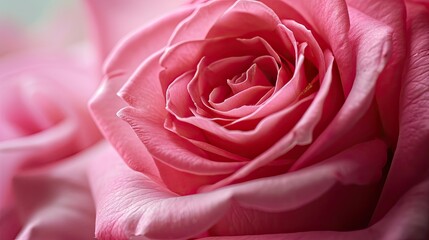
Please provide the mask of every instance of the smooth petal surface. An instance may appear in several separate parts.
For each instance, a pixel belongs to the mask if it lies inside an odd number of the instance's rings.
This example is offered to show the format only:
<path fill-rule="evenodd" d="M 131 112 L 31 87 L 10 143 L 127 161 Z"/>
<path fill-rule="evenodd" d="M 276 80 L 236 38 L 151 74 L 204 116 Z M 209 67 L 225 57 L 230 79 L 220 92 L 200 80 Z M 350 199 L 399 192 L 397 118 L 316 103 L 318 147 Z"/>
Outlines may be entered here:
<path fill-rule="evenodd" d="M 324 79 L 323 79 L 321 88 L 312 103 L 301 118 L 293 128 L 292 130 L 283 136 L 266 151 L 254 159 L 248 164 L 241 168 L 230 176 L 218 182 L 212 186 L 208 186 L 207 189 L 212 189 L 226 185 L 249 174 L 249 173 L 266 164 L 273 161 L 293 148 L 298 145 L 305 145 L 311 143 L 313 136 L 313 131 L 316 125 L 321 118 L 323 107 L 333 80 L 332 74 L 333 58 L 332 53 L 328 52 L 326 54 L 326 61 L 329 65 Z"/>
<path fill-rule="evenodd" d="M 275 1 L 268 0 L 263 1 L 266 5 L 272 8 L 281 19 L 287 19 L 291 18 L 305 25 L 308 29 L 313 30 L 328 44 L 328 47 L 333 53 L 339 68 L 344 92 L 345 96 L 347 96 L 351 90 L 353 83 L 353 78 L 355 74 L 355 68 L 356 64 L 355 59 L 350 59 L 350 54 L 352 51 L 352 45 L 350 44 L 349 37 L 350 22 L 348 8 L 346 2 L 342 0 L 322 0 L 324 1 L 317 0 L 297 1 L 291 0 Z"/>
<path fill-rule="evenodd" d="M 99 144 L 60 162 L 49 166 L 23 172 L 14 178 L 14 188 L 16 196 L 17 208 L 23 226 L 17 238 L 20 239 L 90 239 L 94 237 L 95 211 L 92 198 L 87 181 L 86 170 L 88 163 L 94 159 L 98 158 L 105 148 L 107 144 Z"/>
<path fill-rule="evenodd" d="M 215 191 L 186 196 L 179 196 L 167 190 L 163 186 L 152 181 L 143 174 L 134 171 L 126 167 L 113 150 L 105 152 L 105 157 L 95 159 L 89 171 L 92 191 L 95 197 L 97 212 L 96 237 L 104 239 L 126 239 L 131 237 L 156 239 L 163 238 L 188 238 L 202 233 L 218 221 L 230 208 L 233 201 L 241 206 L 271 212 L 289 211 L 301 207 L 317 198 L 336 184 L 349 185 L 359 185 L 363 186 L 377 182 L 381 175 L 381 171 L 386 159 L 384 144 L 378 140 L 359 145 L 325 161 L 321 164 L 293 173 L 255 180 L 222 188 Z"/>
<path fill-rule="evenodd" d="M 63 55 L 34 55 L 30 54 L 3 59 L 0 63 L 0 74 L 1 98 L 0 109 L 2 113 L 0 119 L 0 170 L 1 174 L 0 195 L 0 208 L 3 209 L 13 203 L 10 189 L 12 178 L 20 169 L 33 167 L 46 164 L 67 157 L 92 144 L 99 139 L 100 135 L 89 114 L 86 109 L 86 102 L 94 89 L 96 81 L 92 81 L 93 73 L 70 58 Z"/>
<path fill-rule="evenodd" d="M 332 148 L 333 144 L 353 128 L 353 127 L 365 114 L 369 109 L 373 100 L 375 92 L 375 88 L 379 75 L 383 70 L 389 59 L 391 52 L 391 41 L 392 29 L 381 23 L 368 18 L 360 12 L 350 7 L 350 11 L 351 27 L 349 36 L 351 41 L 356 47 L 356 77 L 353 83 L 353 86 L 345 102 L 335 117 L 321 135 L 313 142 L 311 146 L 296 163 L 292 168 L 293 171 L 312 164 L 322 152 L 329 148 Z"/>
<path fill-rule="evenodd" d="M 404 193 L 424 177 L 429 166 L 429 153 L 427 149 L 427 144 L 429 141 L 429 110 L 428 106 L 429 102 L 429 11 L 422 6 L 411 4 L 407 4 L 408 13 L 407 34 L 410 38 L 408 45 L 408 53 L 406 67 L 407 71 L 403 79 L 400 103 L 400 133 L 397 147 L 376 214 L 374 219 L 380 219 L 394 204 Z"/>
<path fill-rule="evenodd" d="M 293 240 L 312 239 L 335 240 L 379 239 L 382 240 L 399 240 L 408 239 L 423 240 L 429 238 L 429 232 L 427 227 L 429 223 L 429 177 L 426 180 L 408 191 L 393 208 L 389 211 L 387 215 L 374 225 L 362 230 L 346 232 L 324 231 L 302 232 L 282 234 L 264 235 L 251 235 L 227 237 L 228 236 L 200 238 L 207 240 L 226 239 L 237 240 L 258 240 L 262 239 L 275 240 Z"/>
<path fill-rule="evenodd" d="M 182 42 L 193 40 L 201 40 L 205 38 L 208 30 L 217 20 L 233 3 L 232 1 L 212 1 L 214 2 L 197 7 L 190 16 L 183 20 L 177 27 L 170 39 L 168 46 Z"/>
<path fill-rule="evenodd" d="M 406 35 L 405 30 L 406 26 L 406 11 L 404 2 L 400 0 L 391 0 L 387 6 L 384 1 L 360 0 L 348 0 L 348 5 L 353 7 L 372 18 L 384 23 L 393 29 L 392 40 L 392 53 L 384 71 L 380 75 L 376 85 L 375 97 L 378 105 L 381 119 L 385 133 L 389 139 L 389 144 L 395 146 L 397 141 L 399 121 L 399 97 L 404 67 L 404 61 L 406 53 Z"/>
<path fill-rule="evenodd" d="M 90 104 L 90 108 L 94 118 L 104 135 L 116 148 L 120 153 L 126 162 L 133 168 L 153 176 L 159 175 L 153 163 L 149 162 L 145 162 L 148 156 L 144 147 L 128 124 L 116 116 L 117 111 L 126 106 L 125 102 L 117 96 L 118 91 L 120 90 L 136 68 L 148 57 L 165 46 L 173 30 L 178 23 L 189 14 L 189 10 L 185 9 L 172 14 L 167 17 L 153 23 L 131 35 L 126 38 L 110 56 L 106 63 L 104 71 L 105 78 L 98 91 L 94 96 Z M 104 107 L 107 102 L 109 104 L 109 108 Z M 148 36 L 157 36 L 155 37 L 146 37 Z"/>

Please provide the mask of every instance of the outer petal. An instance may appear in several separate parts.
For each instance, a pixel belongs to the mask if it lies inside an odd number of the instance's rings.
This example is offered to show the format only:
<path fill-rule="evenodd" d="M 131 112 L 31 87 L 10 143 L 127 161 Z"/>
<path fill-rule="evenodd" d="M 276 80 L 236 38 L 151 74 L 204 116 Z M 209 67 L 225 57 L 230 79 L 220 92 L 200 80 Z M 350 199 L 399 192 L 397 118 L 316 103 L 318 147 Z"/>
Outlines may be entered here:
<path fill-rule="evenodd" d="M 348 0 L 348 4 L 356 8 L 369 16 L 378 20 L 388 25 L 393 29 L 392 42 L 392 55 L 383 72 L 380 76 L 377 82 L 375 95 L 384 129 L 386 135 L 390 138 L 388 142 L 392 145 L 396 145 L 398 133 L 399 97 L 404 61 L 406 53 L 406 37 L 405 33 L 406 15 L 405 5 L 403 1 L 399 0 L 391 0 L 387 5 L 385 1 L 361 0 Z"/>
<path fill-rule="evenodd" d="M 106 144 L 99 144 L 59 163 L 34 170 L 27 171 L 20 174 L 16 177 L 14 186 L 16 195 L 17 208 L 21 218 L 23 226 L 17 238 L 20 239 L 91 239 L 94 235 L 95 213 L 92 197 L 90 193 L 85 170 L 89 161 L 100 156 L 100 153 L 104 151 Z"/>
<path fill-rule="evenodd" d="M 14 239 L 17 235 L 19 231 L 21 228 L 21 226 L 18 215 L 15 208 L 11 208 L 3 210 L 0 213 L 0 236 L 5 239 Z"/>
<path fill-rule="evenodd" d="M 149 162 L 144 163 L 147 158 L 146 151 L 138 138 L 128 124 L 117 117 L 116 114 L 118 110 L 126 106 L 125 102 L 116 95 L 131 75 L 134 70 L 148 57 L 165 46 L 172 32 L 178 23 L 189 14 L 190 10 L 182 9 L 141 29 L 127 37 L 110 56 L 106 63 L 104 72 L 105 76 L 104 81 L 90 103 L 90 107 L 94 118 L 106 137 L 116 148 L 120 153 L 126 162 L 133 168 L 147 173 L 152 176 L 157 176 L 158 174 L 155 166 Z M 146 37 L 148 36 L 158 36 L 156 37 Z M 108 103 L 108 108 L 105 107 Z"/>
<path fill-rule="evenodd" d="M 100 56 L 100 61 L 102 61 L 118 42 L 123 37 L 133 30 L 155 18 L 173 9 L 179 5 L 180 1 L 163 0 L 159 0 L 155 3 L 149 0 L 128 0 L 124 2 L 120 0 L 85 0 L 90 18 L 92 21 L 92 34 L 97 45 Z"/>
<path fill-rule="evenodd" d="M 295 170 L 312 164 L 318 159 L 317 156 L 333 147 L 334 142 L 337 142 L 346 134 L 351 131 L 355 125 L 369 110 L 374 97 L 376 83 L 380 73 L 383 71 L 391 52 L 391 41 L 392 29 L 389 27 L 377 21 L 371 19 L 357 10 L 350 7 L 351 26 L 350 33 L 350 40 L 356 48 L 356 59 L 357 63 L 356 70 L 356 77 L 353 83 L 353 86 L 344 104 L 335 117 L 321 135 L 315 140 L 311 146 L 291 169 Z M 371 123 L 375 125 L 378 123 Z"/>
<path fill-rule="evenodd" d="M 408 18 L 408 32 L 409 40 L 406 73 L 402 83 L 403 86 L 401 94 L 400 104 L 401 108 L 400 129 L 400 133 L 397 148 L 381 198 L 375 217 L 375 219 L 381 218 L 407 190 L 420 181 L 429 167 L 429 152 L 427 148 L 429 140 L 429 110 L 428 106 L 429 102 L 429 10 L 417 5 L 407 4 Z"/>
<path fill-rule="evenodd" d="M 380 141 L 376 140 L 356 146 L 320 164 L 293 173 L 255 180 L 222 188 L 215 191 L 180 197 L 168 191 L 165 187 L 154 182 L 141 173 L 135 172 L 125 166 L 113 150 L 105 152 L 105 157 L 94 159 L 93 166 L 89 170 L 92 190 L 95 197 L 97 212 L 96 237 L 104 239 L 126 239 L 134 236 L 138 239 L 190 238 L 202 233 L 213 225 L 230 210 L 232 204 L 236 203 L 244 207 L 269 212 L 291 211 L 305 206 L 325 193 L 338 183 L 344 185 L 366 185 L 377 182 L 381 175 L 381 170 L 386 160 L 384 144 Z M 246 224 L 246 219 L 236 219 L 238 224 Z"/>
<path fill-rule="evenodd" d="M 429 176 L 425 181 L 414 187 L 406 193 L 394 207 L 389 211 L 387 215 L 374 225 L 362 230 L 357 231 L 345 232 L 324 231 L 304 232 L 283 234 L 263 235 L 254 235 L 227 237 L 213 237 L 201 238 L 207 240 L 225 239 L 228 240 L 258 240 L 262 239 L 277 240 L 293 240 L 312 239 L 335 240 L 349 240 L 366 239 L 389 240 L 402 240 L 406 239 L 421 240 L 426 240 L 429 236 Z"/>

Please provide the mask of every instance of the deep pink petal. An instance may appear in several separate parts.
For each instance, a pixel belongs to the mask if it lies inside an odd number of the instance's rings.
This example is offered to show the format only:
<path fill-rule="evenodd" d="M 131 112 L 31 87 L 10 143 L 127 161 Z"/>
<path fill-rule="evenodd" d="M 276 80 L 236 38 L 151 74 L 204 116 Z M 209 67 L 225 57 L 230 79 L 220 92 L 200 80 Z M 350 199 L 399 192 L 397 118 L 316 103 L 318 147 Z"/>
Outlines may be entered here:
<path fill-rule="evenodd" d="M 278 91 L 275 95 L 268 99 L 260 106 L 247 106 L 240 108 L 240 111 L 247 112 L 248 108 L 256 108 L 256 111 L 251 113 L 251 114 L 232 122 L 230 125 L 235 124 L 248 120 L 265 117 L 258 126 L 250 131 L 230 130 L 224 128 L 213 122 L 208 119 L 198 116 L 186 118 L 177 116 L 180 121 L 186 122 L 194 125 L 201 129 L 203 129 L 220 139 L 226 140 L 230 143 L 244 146 L 248 149 L 251 148 L 255 145 L 259 145 L 261 146 L 255 146 L 258 150 L 264 145 L 269 145 L 270 140 L 266 141 L 264 140 L 266 135 L 272 134 L 271 131 L 266 130 L 274 126 L 276 122 L 286 115 L 292 114 L 292 116 L 302 115 L 300 110 L 297 114 L 294 109 L 302 107 L 302 103 L 312 99 L 311 96 L 304 99 L 298 99 L 299 91 L 298 93 L 299 87 L 303 85 L 304 77 L 300 72 L 295 74 L 290 82 Z M 298 61 L 300 67 L 305 59 L 301 55 Z M 289 129 L 293 124 L 293 118 L 285 129 Z M 198 88 L 193 85 L 188 85 L 191 90 Z M 190 91 L 191 95 L 196 95 L 198 91 Z M 250 148 L 249 143 L 254 143 Z M 237 146 L 238 150 L 243 147 Z M 220 111 L 216 111 L 216 113 L 223 113 Z M 290 104 L 295 101 L 295 105 Z M 237 110 L 236 112 L 230 114 L 237 114 Z M 195 100 L 198 96 L 194 96 Z"/>
<path fill-rule="evenodd" d="M 240 129 L 236 130 L 229 130 L 206 118 L 200 116 L 187 118 L 176 118 L 180 121 L 193 127 L 189 128 L 184 128 L 183 132 L 194 131 L 196 125 L 199 131 L 203 130 L 204 132 L 210 134 L 205 134 L 206 138 L 205 141 L 216 146 L 243 156 L 253 158 L 269 148 L 292 129 L 294 125 L 298 122 L 303 115 L 314 98 L 314 95 L 310 95 L 291 106 L 275 113 L 263 119 L 252 129 L 244 131 Z M 278 130 L 280 126 L 282 130 Z M 288 121 L 283 120 L 288 118 Z"/>
<path fill-rule="evenodd" d="M 262 239 L 277 240 L 281 240 L 285 239 L 290 240 L 315 239 L 334 240 L 343 240 L 374 239 L 387 240 L 398 239 L 396 240 L 408 239 L 423 240 L 429 237 L 428 225 L 429 221 L 429 177 L 426 180 L 408 191 L 392 209 L 388 213 L 388 214 L 375 224 L 362 230 L 352 231 L 322 231 L 300 232 L 280 234 L 252 235 L 225 237 L 227 236 L 200 238 L 206 240 L 228 239 L 235 240 L 257 240 Z"/>
<path fill-rule="evenodd" d="M 256 119 L 265 117 L 289 106 L 295 102 L 299 99 L 299 95 L 305 87 L 306 83 L 309 79 L 305 79 L 304 70 L 303 64 L 305 59 L 304 52 L 307 46 L 308 45 L 304 44 L 300 46 L 300 48 L 298 57 L 295 61 L 295 70 L 293 74 L 286 84 L 280 88 L 276 85 L 276 90 L 273 95 L 269 98 L 262 104 L 255 109 L 255 111 L 243 117 L 238 119 L 231 123 L 231 125 L 251 119 Z M 279 72 L 279 76 L 276 76 L 278 80 L 286 76 L 282 75 L 287 75 L 283 67 Z"/>
<path fill-rule="evenodd" d="M 171 38 L 168 45 L 169 46 L 182 42 L 193 40 L 200 40 L 205 39 L 206 36 L 211 27 L 226 10 L 232 5 L 233 1 L 213 1 L 208 4 L 201 5 L 196 8 L 191 15 L 179 24 L 178 25 Z"/>
<path fill-rule="evenodd" d="M 0 236 L 1 236 L 5 239 L 14 239 L 18 235 L 19 231 L 21 228 L 21 223 L 20 225 L 19 217 L 14 207 L 10 207 L 10 208 L 0 210 Z"/>
<path fill-rule="evenodd" d="M 389 144 L 396 145 L 398 133 L 399 120 L 399 96 L 405 56 L 406 54 L 406 38 L 405 27 L 406 12 L 404 2 L 400 0 L 395 0 L 391 1 L 386 5 L 384 1 L 377 1 L 367 0 L 363 1 L 359 0 L 348 0 L 348 4 L 356 8 L 370 17 L 374 18 L 386 24 L 392 28 L 394 32 L 392 36 L 392 54 L 387 64 L 385 69 L 377 81 L 375 97 L 378 105 L 381 119 L 385 133 L 389 138 Z"/>
<path fill-rule="evenodd" d="M 263 2 L 274 10 L 280 19 L 293 19 L 300 23 L 304 24 L 308 29 L 313 30 L 326 42 L 333 53 L 339 68 L 344 92 L 347 97 L 352 87 L 353 82 L 354 70 L 356 66 L 355 60 L 350 58 L 350 54 L 352 50 L 350 42 L 348 39 L 350 24 L 348 9 L 346 2 L 342 0 L 314 0 L 300 1 L 288 0 L 278 1 L 264 0 Z"/>
<path fill-rule="evenodd" d="M 314 36 L 312 32 L 308 30 L 305 26 L 296 22 L 292 20 L 282 20 L 282 22 L 285 26 L 288 29 L 292 32 L 297 42 L 307 42 L 308 46 L 305 53 L 305 58 L 310 61 L 314 64 L 318 70 L 319 78 L 323 79 L 326 69 L 326 65 L 323 52 L 321 48 L 322 47 L 317 41 Z"/>
<path fill-rule="evenodd" d="M 97 219 L 95 233 L 95 237 L 103 239 L 128 239 L 134 236 L 143 236 L 155 238 L 170 236 L 170 238 L 191 236 L 201 231 L 216 220 L 215 215 L 217 215 L 216 211 L 224 211 L 225 207 L 220 204 L 216 204 L 216 199 L 210 198 L 210 196 L 201 196 L 202 200 L 197 206 L 193 196 L 178 198 L 177 195 L 167 190 L 161 185 L 154 182 L 141 173 L 132 171 L 131 169 L 127 168 L 113 150 L 105 152 L 104 160 L 98 159 L 94 159 L 92 167 L 89 171 L 90 180 L 93 194 L 95 198 L 97 213 Z M 224 196 L 218 196 L 215 198 L 221 198 Z M 110 169 L 115 169 L 115 171 L 110 171 Z M 180 210 L 180 215 L 176 210 Z"/>
<path fill-rule="evenodd" d="M 212 59 L 211 62 L 225 58 L 241 56 L 247 56 L 251 55 L 258 56 L 271 55 L 279 62 L 281 62 L 280 57 L 270 44 L 264 39 L 258 36 L 251 38 L 219 38 L 204 40 L 195 40 L 179 43 L 168 48 L 164 52 L 161 58 L 160 64 L 164 69 L 160 75 L 160 79 L 163 91 L 164 93 L 173 80 L 188 71 L 197 69 L 198 65 L 204 57 Z"/>
<path fill-rule="evenodd" d="M 193 72 L 191 71 L 179 77 L 171 84 L 169 86 L 167 90 L 166 97 L 166 108 L 171 114 L 183 117 L 187 117 L 192 115 L 191 109 L 194 104 L 191 98 L 187 92 L 188 90 L 187 86 L 191 80 L 194 76 Z"/>
<path fill-rule="evenodd" d="M 273 11 L 265 5 L 255 1 L 213 1 L 199 5 L 192 15 L 180 24 L 170 42 L 169 46 L 186 41 L 208 39 L 218 37 L 239 37 L 247 34 L 264 30 L 274 30 L 280 22 L 280 21 Z"/>
<path fill-rule="evenodd" d="M 206 38 L 219 37 L 239 37 L 256 32 L 268 31 L 269 32 L 275 30 L 280 23 L 280 20 L 273 10 L 262 3 L 255 1 L 238 0 L 227 10 L 221 15 L 219 17 L 216 22 L 207 34 Z"/>
<path fill-rule="evenodd" d="M 332 71 L 333 63 L 333 56 L 327 51 L 325 60 L 328 64 L 328 68 L 325 77 L 322 82 L 319 90 L 312 103 L 308 108 L 302 117 L 293 128 L 290 132 L 283 136 L 267 150 L 259 155 L 248 164 L 241 168 L 233 174 L 212 186 L 208 186 L 207 189 L 214 189 L 218 187 L 223 186 L 243 177 L 244 177 L 256 169 L 278 158 L 289 151 L 296 146 L 301 145 L 306 145 L 312 142 L 314 133 L 313 132 L 315 127 L 322 117 L 323 109 L 324 104 L 333 81 Z"/>
<path fill-rule="evenodd" d="M 407 0 L 407 2 L 412 3 L 414 2 L 415 3 L 421 4 L 427 8 L 429 9 L 429 0 Z"/>
<path fill-rule="evenodd" d="M 423 7 L 411 4 L 408 4 L 407 36 L 409 36 L 408 51 L 405 76 L 402 82 L 402 87 L 400 103 L 400 129 L 399 138 L 396 151 L 393 160 L 375 217 L 375 219 L 380 219 L 406 191 L 422 179 L 429 167 L 429 153 L 427 147 L 429 140 L 429 110 L 428 106 L 429 96 L 429 11 Z"/>
<path fill-rule="evenodd" d="M 230 97 L 219 103 L 213 102 L 209 100 L 209 104 L 210 102 L 212 106 L 218 110 L 222 111 L 226 111 L 239 108 L 239 107 L 244 106 L 253 106 L 272 88 L 265 86 L 253 86 L 236 94 Z"/>
<path fill-rule="evenodd" d="M 348 132 L 352 130 L 353 126 L 364 116 L 370 107 L 374 97 L 376 83 L 379 76 L 388 62 L 391 51 L 391 38 L 392 32 L 391 28 L 377 21 L 370 19 L 366 16 L 358 11 L 350 7 L 351 26 L 350 33 L 350 42 L 357 46 L 356 53 L 356 60 L 357 62 L 356 75 L 352 88 L 344 104 L 335 117 L 330 123 L 323 133 L 315 140 L 311 146 L 291 169 L 295 170 L 313 164 L 319 154 L 333 146 L 334 142 L 338 140 Z"/>

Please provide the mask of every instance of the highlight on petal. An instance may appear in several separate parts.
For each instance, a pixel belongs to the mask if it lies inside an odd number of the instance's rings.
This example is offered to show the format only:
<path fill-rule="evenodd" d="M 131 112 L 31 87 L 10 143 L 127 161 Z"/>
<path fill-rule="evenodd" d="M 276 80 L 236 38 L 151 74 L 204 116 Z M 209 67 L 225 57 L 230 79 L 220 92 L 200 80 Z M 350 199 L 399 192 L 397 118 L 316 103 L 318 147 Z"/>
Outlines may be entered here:
<path fill-rule="evenodd" d="M 408 52 L 406 64 L 406 71 L 402 83 L 402 87 L 400 103 L 400 120 L 399 138 L 396 151 L 390 168 L 380 202 L 375 214 L 374 219 L 376 220 L 381 218 L 405 192 L 422 179 L 429 167 L 429 153 L 427 150 L 427 144 L 429 140 L 429 109 L 427 106 L 429 99 L 429 10 L 416 4 L 407 4 L 408 17 L 407 26 L 407 34 L 410 38 L 408 45 Z"/>
<path fill-rule="evenodd" d="M 348 239 L 369 237 L 387 239 L 410 235 L 403 225 L 416 230 L 415 237 L 419 238 L 428 215 L 415 213 L 418 205 L 427 210 L 425 182 L 405 197 L 411 206 L 396 201 L 425 177 L 423 171 L 427 169 L 423 143 L 428 141 L 424 93 L 417 89 L 421 84 L 423 91 L 427 90 L 425 82 L 427 61 L 425 48 L 416 41 L 411 42 L 408 77 L 401 101 L 404 112 L 398 146 L 404 149 L 397 152 L 376 214 L 372 216 L 383 183 L 380 179 L 387 159 L 386 143 L 378 138 L 383 134 L 388 146 L 394 146 L 396 132 L 396 105 L 404 53 L 404 3 L 396 0 L 385 9 L 380 2 L 331 0 L 283 1 L 231 1 L 225 0 L 189 5 L 127 36 L 108 58 L 104 71 L 105 81 L 91 104 L 93 115 L 105 134 L 131 169 L 112 150 L 106 151 L 103 161 L 96 158 L 89 169 L 91 186 L 97 209 L 96 237 L 104 239 L 190 238 L 208 235 L 233 235 L 296 232 L 292 234 L 265 236 L 276 238 L 287 237 L 293 238 L 322 236 L 328 238 Z M 409 23 L 409 34 L 426 44 L 427 11 L 409 2 L 410 15 L 418 19 Z M 256 173 L 266 167 L 280 168 L 266 175 Z M 405 181 L 400 182 L 400 168 L 404 169 Z M 412 115 L 422 115 L 422 121 L 411 119 Z M 378 222 L 366 229 L 372 217 Z M 408 160 L 413 155 L 408 149 L 417 153 L 416 160 Z M 308 219 L 324 217 L 324 221 L 308 221 Z M 403 214 L 411 217 L 405 220 L 399 218 Z M 319 230 L 343 232 L 306 232 Z M 418 148 L 408 147 L 409 143 L 415 144 Z"/>
<path fill-rule="evenodd" d="M 295 164 L 291 170 L 296 170 L 314 163 L 317 158 L 316 156 L 322 154 L 352 129 L 355 124 L 369 111 L 374 97 L 377 80 L 387 63 L 391 53 L 391 43 L 392 29 L 388 26 L 367 17 L 350 6 L 349 10 L 351 18 L 350 40 L 356 47 L 356 76 L 349 94 L 345 102 L 335 117 L 329 124 L 329 125 L 317 139 L 315 139 L 311 146 Z M 376 123 L 371 124 L 376 126 Z"/>
<path fill-rule="evenodd" d="M 375 99 L 376 99 L 384 131 L 387 136 L 390 145 L 395 146 L 397 141 L 399 121 L 399 97 L 401 86 L 401 80 L 403 76 L 403 69 L 406 52 L 406 42 L 407 36 L 405 30 L 406 26 L 406 12 L 404 0 L 391 0 L 387 6 L 383 0 L 379 1 L 365 0 L 347 0 L 348 5 L 353 7 L 365 14 L 387 25 L 393 29 L 391 56 L 384 70 L 380 75 L 376 85 Z"/>
<path fill-rule="evenodd" d="M 352 46 L 349 40 L 350 21 L 348 7 L 345 1 L 341 0 L 312 0 L 302 1 L 286 0 L 278 1 L 264 0 L 263 3 L 272 8 L 281 19 L 296 19 L 296 21 L 301 23 L 311 30 L 313 30 L 328 44 L 334 55 L 340 72 L 344 95 L 348 96 L 353 84 L 354 70 L 356 66 L 355 59 L 349 57 L 352 50 Z"/>
<path fill-rule="evenodd" d="M 89 170 L 91 187 L 95 199 L 97 212 L 96 237 L 104 239 L 151 238 L 155 239 L 166 238 L 188 238 L 197 236 L 207 230 L 220 220 L 231 208 L 234 202 L 246 208 L 257 209 L 274 213 L 294 210 L 303 207 L 308 203 L 318 198 L 334 186 L 358 185 L 363 186 L 377 183 L 380 178 L 382 168 L 386 160 L 385 146 L 381 141 L 376 140 L 356 146 L 320 164 L 295 172 L 282 175 L 254 180 L 222 188 L 215 191 L 185 196 L 179 196 L 169 191 L 161 184 L 154 182 L 144 175 L 127 168 L 113 150 L 105 152 L 105 157 L 94 159 L 92 166 Z M 240 222 L 244 219 L 236 219 Z"/>
<path fill-rule="evenodd" d="M 173 30 L 178 23 L 189 14 L 189 9 L 182 9 L 143 28 L 124 39 L 112 53 L 106 61 L 104 71 L 105 77 L 99 89 L 90 102 L 90 110 L 94 119 L 102 131 L 104 135 L 115 147 L 120 153 L 126 162 L 133 168 L 155 177 L 159 175 L 153 163 L 143 161 L 147 156 L 146 150 L 128 124 L 116 116 L 118 110 L 126 106 L 125 102 L 117 96 L 118 92 L 133 73 L 135 68 L 140 65 L 142 61 L 165 46 Z M 110 108 L 105 108 L 106 104 L 107 102 Z M 157 36 L 155 37 L 146 37 L 148 36 Z"/>
<path fill-rule="evenodd" d="M 207 237 L 200 239 L 209 240 L 226 239 L 237 240 L 257 240 L 261 239 L 280 240 L 286 239 L 290 240 L 313 239 L 339 240 L 372 239 L 388 240 L 395 239 L 408 239 L 423 240 L 429 238 L 429 231 L 427 227 L 429 223 L 429 174 L 425 180 L 408 191 L 405 194 L 382 219 L 373 225 L 361 230 L 353 231 L 317 231 L 301 232 L 278 234 L 252 235 L 237 236 Z"/>

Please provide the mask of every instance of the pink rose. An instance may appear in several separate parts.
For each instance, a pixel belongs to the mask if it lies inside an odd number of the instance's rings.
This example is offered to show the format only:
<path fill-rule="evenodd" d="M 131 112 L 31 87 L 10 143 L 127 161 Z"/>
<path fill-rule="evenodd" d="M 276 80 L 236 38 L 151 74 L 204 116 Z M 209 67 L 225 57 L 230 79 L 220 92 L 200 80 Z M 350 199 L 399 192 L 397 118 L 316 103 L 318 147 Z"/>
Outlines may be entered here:
<path fill-rule="evenodd" d="M 81 62 L 65 54 L 37 53 L 14 54 L 0 59 L 0 196 L 0 236 L 4 239 L 13 239 L 20 230 L 19 239 L 57 239 L 70 229 L 66 227 L 70 219 L 69 212 L 87 208 L 92 209 L 91 198 L 87 202 L 79 201 L 81 193 L 86 191 L 89 197 L 86 179 L 76 177 L 81 174 L 74 170 L 75 163 L 65 164 L 72 167 L 60 167 L 63 174 L 56 176 L 49 172 L 55 172 L 58 165 L 62 165 L 61 161 L 87 148 L 100 139 L 100 135 L 87 110 L 87 102 L 97 86 L 97 74 Z M 91 233 L 93 229 L 80 218 L 72 225 L 76 228 L 84 223 Z M 55 231 L 50 230 L 55 222 L 57 227 Z M 80 227 L 80 233 L 85 233 L 84 228 Z M 67 195 L 67 200 L 62 198 Z M 93 223 L 93 217 L 89 223 Z"/>
<path fill-rule="evenodd" d="M 194 1 L 136 31 L 121 41 L 107 60 L 104 70 L 105 80 L 91 104 L 92 113 L 104 134 L 117 150 L 129 168 L 115 155 L 94 161 L 91 169 L 90 181 L 97 209 L 96 237 L 102 239 L 152 238 L 157 239 L 227 236 L 240 236 L 244 239 L 425 239 L 429 236 L 429 167 L 427 145 L 429 138 L 429 68 L 429 13 L 427 4 L 400 1 L 338 0 L 311 0 L 303 1 L 281 0 L 225 0 L 221 1 Z M 105 21 L 101 31 L 113 31 Z"/>

